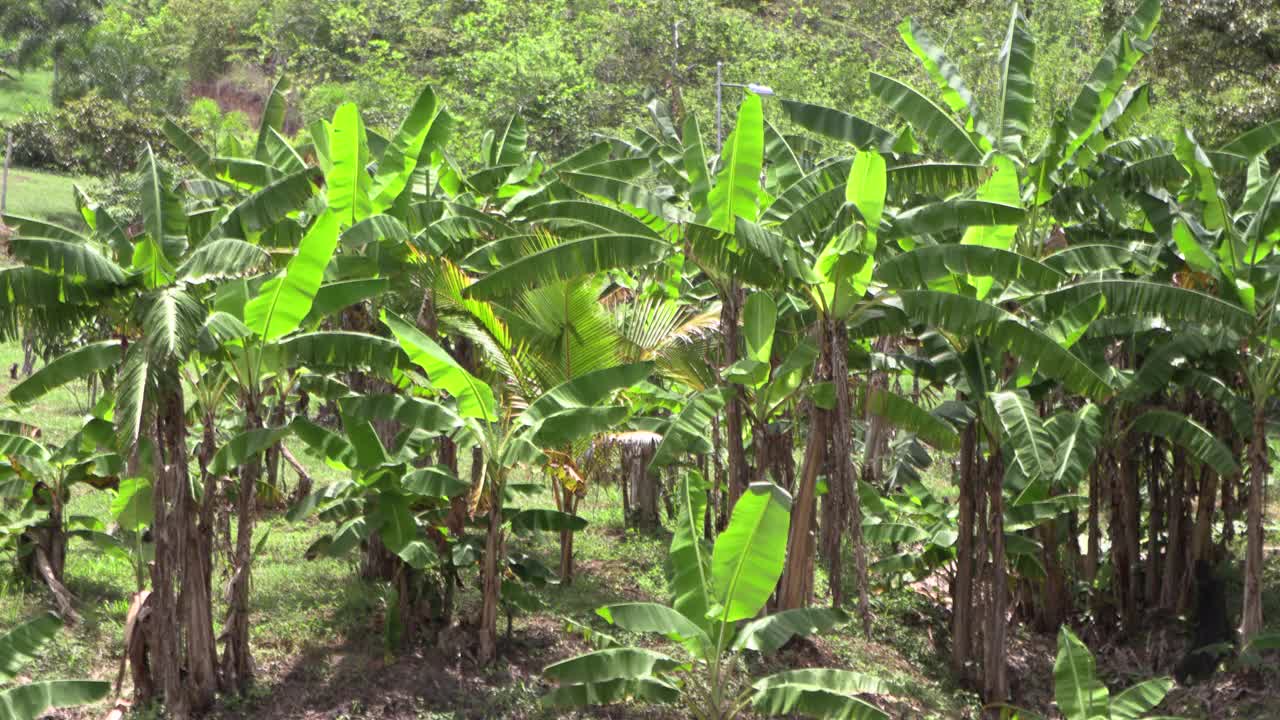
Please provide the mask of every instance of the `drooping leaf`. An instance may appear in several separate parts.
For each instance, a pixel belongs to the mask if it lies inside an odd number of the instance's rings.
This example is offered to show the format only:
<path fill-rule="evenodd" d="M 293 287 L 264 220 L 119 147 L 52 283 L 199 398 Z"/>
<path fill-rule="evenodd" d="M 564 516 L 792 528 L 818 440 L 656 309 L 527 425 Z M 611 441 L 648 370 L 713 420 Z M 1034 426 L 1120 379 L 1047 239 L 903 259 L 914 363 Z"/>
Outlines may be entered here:
<path fill-rule="evenodd" d="M 237 238 L 220 238 L 203 243 L 191 253 L 177 270 L 177 276 L 191 283 L 200 283 L 208 281 L 255 274 L 268 265 L 271 255 L 261 247 Z"/>
<path fill-rule="evenodd" d="M 1045 480 L 1053 476 L 1055 456 L 1054 447 L 1034 404 L 1025 391 L 1001 391 L 988 396 L 1003 429 L 1003 446 L 1012 453 L 1027 478 L 1033 481 Z"/>
<path fill-rule="evenodd" d="M 1245 132 L 1229 141 L 1220 147 L 1221 151 L 1235 154 L 1250 158 L 1256 157 L 1266 152 L 1280 143 L 1280 119 Z"/>
<path fill-rule="evenodd" d="M 707 428 L 711 426 L 711 422 L 726 402 L 729 389 L 718 387 L 700 393 L 690 399 L 668 425 L 651 462 L 651 467 L 662 467 L 675 461 L 682 452 L 711 452 L 711 445 L 707 439 Z"/>
<path fill-rule="evenodd" d="M 444 389 L 457 400 L 459 412 L 466 417 L 474 417 L 489 421 L 497 421 L 492 389 L 463 368 L 450 354 L 416 328 L 391 313 L 383 311 L 382 320 L 391 330 L 400 345 L 414 363 L 425 371 L 433 386 Z"/>
<path fill-rule="evenodd" d="M 902 290 L 897 293 L 903 309 L 912 322 L 943 330 L 959 337 L 977 336 L 985 338 L 989 349 L 1007 349 L 1024 364 L 1047 376 L 1058 380 L 1075 392 L 1097 399 L 1104 399 L 1112 393 L 1111 385 L 1087 363 L 1044 334 L 1023 324 L 1003 309 L 986 302 L 952 293 L 928 291 Z"/>
<path fill-rule="evenodd" d="M 212 155 L 194 138 L 170 119 L 166 118 L 162 127 L 162 131 L 171 144 L 202 174 L 211 178 L 216 176 L 216 169 L 214 165 Z"/>
<path fill-rule="evenodd" d="M 642 362 L 606 368 L 581 375 L 552 388 L 531 403 L 516 421 L 527 426 L 536 425 L 551 415 L 574 408 L 590 407 L 606 399 L 615 392 L 634 386 L 649 375 L 653 367 L 653 362 Z"/>
<path fill-rule="evenodd" d="M 329 369 L 353 369 L 364 368 L 374 370 L 385 377 L 408 366 L 407 358 L 397 343 L 389 339 L 365 333 L 334 331 L 320 331 L 296 335 L 281 343 L 282 357 L 286 365 L 291 368 L 306 367 L 316 370 Z"/>
<path fill-rule="evenodd" d="M 92 244 L 62 240 L 25 236 L 19 236 L 8 240 L 8 248 L 11 255 L 30 267 L 38 268 L 67 282 L 76 285 L 103 286 L 122 285 L 126 280 L 124 270 L 99 252 Z"/>
<path fill-rule="evenodd" d="M 126 354 L 121 373 L 117 381 L 114 417 L 118 441 L 122 450 L 130 450 L 142 435 L 145 416 L 150 364 L 147 354 L 142 346 L 136 345 L 129 348 Z"/>
<path fill-rule="evenodd" d="M 437 465 L 418 469 L 406 474 L 402 480 L 402 486 L 408 492 L 418 495 L 431 497 L 450 498 L 458 496 L 470 488 L 469 484 L 461 480 L 451 471 L 446 467 Z"/>
<path fill-rule="evenodd" d="M 889 237 L 895 238 L 935 234 L 978 226 L 1007 226 L 1020 224 L 1026 212 L 1020 207 L 979 200 L 952 199 L 913 207 L 893 218 Z"/>
<path fill-rule="evenodd" d="M 979 162 L 984 154 L 971 135 L 944 110 L 912 88 L 897 80 L 872 71 L 868 81 L 872 93 L 885 103 L 951 159 L 962 162 Z"/>
<path fill-rule="evenodd" d="M 882 220 L 887 190 L 886 162 L 883 156 L 873 151 L 859 151 L 852 164 L 846 190 L 846 201 L 857 208 L 865 223 L 870 247 L 866 249 L 869 253 L 874 250 L 876 238 Z"/>
<path fill-rule="evenodd" d="M 215 237 L 250 238 L 253 233 L 259 233 L 286 219 L 290 214 L 299 211 L 315 193 L 322 173 L 317 167 L 302 169 L 274 181 L 234 206 L 222 219 L 211 235 Z"/>
<path fill-rule="evenodd" d="M 154 519 L 153 490 L 151 482 L 144 477 L 122 478 L 118 489 L 111 501 L 110 508 L 111 515 L 123 530 L 134 532 L 153 523 Z"/>
<path fill-rule="evenodd" d="M 781 104 L 789 119 L 798 125 L 819 135 L 852 144 L 859 150 L 874 150 L 883 148 L 892 142 L 893 137 L 890 132 L 867 121 L 849 114 L 833 109 L 792 100 L 782 99 Z"/>
<path fill-rule="evenodd" d="M 768 293 L 756 292 L 749 296 L 743 309 L 743 336 L 746 344 L 747 356 L 761 363 L 768 363 L 771 356 L 778 311 L 776 303 Z"/>
<path fill-rule="evenodd" d="M 921 247 L 892 257 L 878 264 L 875 273 L 876 278 L 892 286 L 908 288 L 928 288 L 933 281 L 950 276 L 989 276 L 1004 284 L 1018 283 L 1032 290 L 1051 290 L 1067 279 L 1060 272 L 1031 258 L 1012 251 L 976 245 L 943 244 Z"/>
<path fill-rule="evenodd" d="M 344 436 L 324 428 L 302 417 L 295 417 L 290 426 L 294 434 L 313 450 L 325 458 L 349 467 L 355 466 L 357 459 L 354 446 Z"/>
<path fill-rule="evenodd" d="M 1072 413 L 1063 413 L 1045 422 L 1045 429 L 1056 449 L 1055 471 L 1052 480 L 1052 486 L 1071 491 L 1078 486 L 1092 466 L 1102 434 L 1102 419 L 1101 412 L 1096 405 L 1089 403 Z"/>
<path fill-rule="evenodd" d="M 1194 459 L 1211 467 L 1221 476 L 1228 477 L 1239 471 L 1239 467 L 1230 449 L 1203 426 L 1185 415 L 1167 410 L 1149 410 L 1134 420 L 1131 426 L 1131 430 L 1158 435 L 1185 448 Z"/>
<path fill-rule="evenodd" d="M 887 694 L 893 690 L 888 685 L 875 677 L 852 671 L 823 669 L 806 669 L 781 672 L 758 680 L 753 685 L 752 706 L 767 715 L 781 715 L 797 713 L 805 716 L 823 718 L 839 718 L 843 720 L 888 720 L 889 715 L 857 696 L 864 694 Z"/>
<path fill-rule="evenodd" d="M 416 428 L 433 433 L 446 433 L 460 427 L 462 423 L 459 417 L 449 408 L 440 404 L 408 396 L 385 394 L 350 395 L 338 401 L 343 413 L 349 417 L 365 420 L 393 420 L 409 427 Z"/>
<path fill-rule="evenodd" d="M 1097 293 L 1104 294 L 1107 302 L 1103 315 L 1157 317 L 1176 322 L 1202 323 L 1209 326 L 1222 325 L 1239 330 L 1247 330 L 1253 317 L 1242 308 L 1205 293 L 1172 285 L 1141 280 L 1115 279 L 1099 279 L 1086 281 L 1065 287 L 1044 296 L 1046 304 L 1051 307 L 1067 307 Z"/>
<path fill-rule="evenodd" d="M 518 259 L 505 265 L 483 277 L 467 287 L 467 296 L 479 299 L 490 299 L 532 287 L 576 278 L 616 268 L 637 269 L 657 262 L 670 251 L 670 244 L 654 237 L 630 235 L 602 235 L 565 241 Z"/>
<path fill-rule="evenodd" d="M 107 340 L 87 344 L 60 356 L 35 372 L 11 389 L 9 397 L 12 402 L 22 404 L 33 402 L 51 391 L 68 383 L 116 366 L 122 360 L 122 343 L 118 340 Z"/>
<path fill-rule="evenodd" d="M 539 531 L 551 532 L 570 531 L 574 532 L 584 530 L 588 522 L 582 517 L 559 511 L 546 509 L 526 509 L 518 512 L 510 520 L 511 527 L 514 532 L 521 533 Z"/>
<path fill-rule="evenodd" d="M 36 653 L 42 646 L 53 638 L 62 626 L 62 621 L 50 611 L 37 617 L 20 624 L 10 630 L 0 637 L 0 683 L 10 683 L 16 678 L 22 667 L 37 657 Z"/>
<path fill-rule="evenodd" d="M 327 317 L 353 305 L 378 296 L 389 289 L 389 281 L 385 278 L 367 278 L 334 282 L 321 285 L 316 293 L 310 310 L 302 322 L 302 326 L 311 326 Z"/>
<path fill-rule="evenodd" d="M 205 310 L 197 299 L 182 286 L 164 288 L 142 300 L 143 345 L 153 360 L 165 362 L 179 361 L 187 356 L 197 341 L 199 330 L 206 316 Z"/>
<path fill-rule="evenodd" d="M 626 419 L 630 411 L 627 406 L 617 405 L 613 406 L 573 408 L 555 413 L 543 419 L 534 434 L 533 441 L 541 447 L 563 447 L 584 438 L 588 438 L 606 432 Z"/>
<path fill-rule="evenodd" d="M 864 525 L 863 536 L 869 542 L 889 544 L 907 544 L 921 542 L 931 537 L 929 532 L 916 526 L 901 523 L 883 522 L 879 523 Z"/>
<path fill-rule="evenodd" d="M 770 654 L 780 649 L 794 638 L 808 636 L 828 631 L 837 625 L 845 622 L 849 619 L 842 610 L 827 608 L 801 608 L 775 613 L 749 622 L 740 629 L 732 646 L 735 650 L 750 649 L 766 654 Z"/>
<path fill-rule="evenodd" d="M 640 648 L 622 647 L 601 650 L 581 655 L 549 665 L 544 669 L 543 674 L 550 679 L 569 684 L 582 683 L 596 683 L 616 679 L 632 679 L 647 678 L 675 670 L 681 663 L 663 654 Z"/>
<path fill-rule="evenodd" d="M 288 426 L 279 428 L 259 428 L 247 430 L 237 434 L 224 444 L 215 455 L 210 466 L 211 472 L 221 475 L 226 474 L 233 469 L 248 462 L 274 445 L 284 436 L 290 432 L 290 428 Z"/>
<path fill-rule="evenodd" d="M 712 644 L 711 640 L 702 628 L 680 612 L 664 605 L 648 602 L 633 602 L 610 605 L 597 610 L 597 614 L 609 623 L 630 631 L 640 633 L 656 633 L 683 644 L 690 648 L 691 652 L 699 653 L 704 649 L 710 649 Z"/>
<path fill-rule="evenodd" d="M 555 688 L 542 697 L 541 704 L 544 708 L 575 707 L 610 704 L 632 699 L 663 703 L 675 703 L 680 697 L 680 691 L 667 683 L 653 678 L 631 679 L 622 678 L 596 683 L 586 683 L 563 685 Z"/>
<path fill-rule="evenodd" d="M 35 720 L 44 715 L 45 711 L 51 708 L 71 707 L 93 703 L 107 696 L 111 688 L 111 683 L 104 681 L 82 680 L 53 680 L 30 683 L 0 692 L 0 716 L 17 720 Z"/>
<path fill-rule="evenodd" d="M 1173 679 L 1168 677 L 1161 677 L 1147 680 L 1136 684 L 1118 694 L 1111 700 L 1109 708 L 1113 720 L 1138 720 L 1146 713 L 1159 705 L 1174 685 Z"/>
<path fill-rule="evenodd" d="M 875 389 L 868 398 L 868 411 L 885 419 L 895 426 L 913 433 L 938 449 L 953 452 L 959 450 L 959 436 L 950 424 L 925 410 L 909 400 L 887 390 Z"/>

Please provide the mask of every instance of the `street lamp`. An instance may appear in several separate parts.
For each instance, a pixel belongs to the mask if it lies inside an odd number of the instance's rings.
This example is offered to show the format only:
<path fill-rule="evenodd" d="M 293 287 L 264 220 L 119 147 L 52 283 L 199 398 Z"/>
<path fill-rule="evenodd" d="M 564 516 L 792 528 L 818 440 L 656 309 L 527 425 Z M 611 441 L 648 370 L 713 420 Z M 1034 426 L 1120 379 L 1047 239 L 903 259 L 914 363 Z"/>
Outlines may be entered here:
<path fill-rule="evenodd" d="M 730 83 L 722 81 L 722 62 L 717 62 L 716 71 L 716 121 L 717 141 L 716 148 L 718 155 L 722 149 L 722 87 L 733 87 L 742 88 L 759 96 L 770 96 L 774 95 L 773 89 L 766 85 L 755 83 Z"/>

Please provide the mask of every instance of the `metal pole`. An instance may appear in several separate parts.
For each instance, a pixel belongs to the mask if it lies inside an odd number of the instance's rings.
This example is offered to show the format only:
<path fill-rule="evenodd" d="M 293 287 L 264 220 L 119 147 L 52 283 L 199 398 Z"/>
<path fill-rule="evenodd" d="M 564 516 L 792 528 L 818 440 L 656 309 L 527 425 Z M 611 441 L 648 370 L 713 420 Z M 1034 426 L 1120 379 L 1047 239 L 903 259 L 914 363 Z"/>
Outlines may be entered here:
<path fill-rule="evenodd" d="M 673 79 L 678 74 L 679 52 L 679 26 L 681 21 L 677 20 L 673 22 L 673 47 L 672 70 Z"/>
<path fill-rule="evenodd" d="M 716 150 L 718 156 L 722 148 L 722 105 L 721 101 L 722 81 L 722 62 L 718 61 L 716 67 L 716 86 L 715 90 L 716 108 Z"/>

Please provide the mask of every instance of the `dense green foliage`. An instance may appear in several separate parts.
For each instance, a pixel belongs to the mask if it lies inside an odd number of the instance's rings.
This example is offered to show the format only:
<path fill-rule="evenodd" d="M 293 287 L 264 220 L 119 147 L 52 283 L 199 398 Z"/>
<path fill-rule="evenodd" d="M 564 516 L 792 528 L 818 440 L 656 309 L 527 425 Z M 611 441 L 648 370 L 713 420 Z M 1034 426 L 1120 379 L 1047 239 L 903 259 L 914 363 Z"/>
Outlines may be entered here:
<path fill-rule="evenodd" d="M 852 0 L 821 3 L 725 3 L 709 0 L 674 3 L 666 0 L 519 2 L 456 2 L 381 0 L 110 0 L 104 3 L 61 0 L 38 12 L 18 1 L 1 14 L 16 68 L 57 59 L 57 102 L 92 94 L 126 104 L 133 113 L 183 114 L 184 97 L 214 96 L 225 108 L 259 112 L 273 75 L 288 72 L 301 98 L 290 127 L 307 125 L 349 99 L 360 103 L 370 127 L 387 130 L 408 108 L 421 81 L 430 82 L 452 105 L 461 122 L 454 137 L 461 148 L 475 145 L 484 129 L 517 111 L 537 130 L 532 147 L 560 157 L 592 139 L 593 134 L 624 134 L 650 97 L 661 97 L 679 121 L 686 111 L 711 119 L 716 62 L 724 62 L 726 81 L 765 83 L 781 96 L 837 108 L 883 123 L 889 117 L 865 83 L 867 70 L 899 77 L 920 88 L 927 83 L 911 55 L 896 37 L 895 27 L 908 16 L 925 28 L 948 28 L 937 40 L 967 78 L 980 105 L 994 100 L 999 82 L 997 56 L 1004 39 L 1005 9 L 1001 3 L 955 3 L 932 0 L 893 5 Z M 1213 143 L 1273 118 L 1277 106 L 1280 10 L 1241 0 L 1210 4 L 1173 0 L 1165 7 L 1166 27 L 1136 79 L 1151 82 L 1156 109 L 1142 121 L 1142 129 L 1168 136 L 1185 124 Z M 1075 93 L 1093 58 L 1135 3 L 1130 0 L 1070 0 L 1027 7 L 1029 29 L 1039 40 L 1035 70 L 1036 127 L 1048 128 L 1051 113 Z M 773 122 L 782 120 L 776 104 L 765 109 Z"/>

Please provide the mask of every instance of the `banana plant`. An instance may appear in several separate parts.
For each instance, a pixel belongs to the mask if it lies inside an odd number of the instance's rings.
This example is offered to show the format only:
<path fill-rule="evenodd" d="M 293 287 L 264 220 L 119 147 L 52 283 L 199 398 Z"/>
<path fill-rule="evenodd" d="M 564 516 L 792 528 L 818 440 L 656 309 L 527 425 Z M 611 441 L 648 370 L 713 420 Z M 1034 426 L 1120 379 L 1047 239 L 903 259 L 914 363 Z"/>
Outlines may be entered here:
<path fill-rule="evenodd" d="M 490 662 L 497 656 L 497 616 L 502 597 L 501 567 L 506 528 L 549 529 L 559 531 L 580 530 L 586 521 L 559 511 L 529 510 L 507 517 L 508 479 L 517 468 L 528 466 L 558 466 L 563 470 L 573 469 L 561 458 L 544 452 L 541 448 L 560 447 L 605 431 L 625 420 L 630 410 L 624 405 L 603 404 L 617 392 L 637 383 L 649 374 L 653 363 L 640 363 L 597 370 L 566 381 L 533 398 L 520 413 L 498 404 L 492 388 L 467 370 L 443 348 L 412 325 L 386 311 L 381 318 L 413 364 L 425 373 L 436 393 L 445 392 L 455 403 L 452 408 L 436 403 L 423 403 L 427 411 L 439 416 L 449 424 L 435 430 L 452 432 L 460 446 L 476 446 L 480 452 L 468 497 L 469 515 L 483 518 L 484 540 L 480 553 L 483 604 L 479 625 L 479 661 Z M 529 398 L 534 379 L 519 373 L 510 379 L 517 387 L 510 391 Z M 497 323 L 488 329 L 495 334 L 504 334 L 506 329 Z"/>
<path fill-rule="evenodd" d="M 106 681 L 83 680 L 50 680 L 27 682 L 0 691 L 0 716 L 14 720 L 35 720 L 43 716 L 49 709 L 74 707 L 95 702 L 107 696 L 111 685 Z M 35 658 L 42 647 L 52 640 L 62 625 L 62 619 L 51 613 L 47 613 L 13 628 L 0 638 L 0 686 L 14 682 L 23 666 Z"/>
<path fill-rule="evenodd" d="M 547 666 L 543 675 L 559 684 L 541 699 L 544 707 L 562 708 L 632 701 L 679 704 L 693 717 L 708 720 L 731 720 L 750 710 L 764 715 L 827 718 L 885 719 L 889 716 L 860 696 L 889 693 L 889 685 L 874 677 L 846 670 L 815 669 L 786 671 L 756 679 L 744 688 L 738 676 L 744 653 L 773 654 L 795 638 L 828 631 L 848 619 L 840 609 L 806 608 L 761 615 L 782 573 L 792 500 L 785 490 L 770 483 L 753 483 L 735 506 L 729 523 L 710 549 L 702 536 L 706 483 L 697 471 L 689 471 L 679 483 L 679 512 L 670 550 L 669 603 L 636 602 L 604 606 L 596 612 L 605 621 L 626 631 L 663 636 L 680 648 L 680 658 L 645 648 L 620 646 L 594 651 Z"/>
<path fill-rule="evenodd" d="M 350 470 L 350 478 L 311 492 L 289 511 L 288 520 L 297 522 L 313 514 L 333 523 L 335 528 L 318 539 L 306 550 L 305 557 L 344 557 L 376 536 L 383 546 L 402 560 L 383 590 L 389 601 L 385 621 L 386 651 L 392 653 L 403 639 L 411 636 L 419 622 L 447 622 L 451 615 L 458 569 L 468 563 L 454 561 L 464 555 L 461 518 L 451 517 L 449 499 L 465 495 L 470 485 L 458 479 L 448 467 L 422 464 L 420 459 L 428 454 L 438 433 L 456 430 L 460 423 L 456 415 L 413 395 L 349 394 L 337 398 L 344 432 L 338 433 L 298 416 L 287 429 L 332 467 Z M 384 448 L 371 422 L 397 420 L 401 428 L 393 446 Z"/>
<path fill-rule="evenodd" d="M 67 515 L 67 506 L 74 488 L 81 483 L 102 490 L 117 484 L 123 468 L 119 456 L 112 451 L 113 440 L 111 424 L 98 418 L 92 418 L 60 447 L 48 448 L 37 439 L 41 434 L 40 429 L 15 421 L 3 421 L 3 430 L 0 434 L 0 456 L 4 459 L 0 495 L 10 501 L 3 512 L 6 517 L 5 528 L 0 537 L 0 547 L 13 548 L 27 576 L 42 582 L 48 587 L 62 616 L 73 622 L 78 620 L 70 592 L 65 588 L 63 575 L 70 536 L 79 536 L 111 551 L 119 551 L 119 540 L 101 532 L 101 522 L 92 517 Z M 28 381 L 43 382 L 47 367 L 36 372 Z"/>
<path fill-rule="evenodd" d="M 1003 514 L 1005 551 L 1012 567 L 1023 577 L 1039 583 L 1047 579 L 1041 557 L 1046 547 L 1029 532 L 1077 511 L 1086 498 L 1079 493 L 1080 483 L 1094 461 L 1102 430 L 1100 413 L 1096 405 L 1087 404 L 1075 411 L 1063 410 L 1043 421 L 1024 391 L 1003 391 L 990 395 L 993 411 L 987 414 L 1000 422 L 996 433 L 1015 461 L 1006 471 L 1003 483 L 1010 500 Z M 957 509 L 916 480 L 907 479 L 900 491 L 870 500 L 870 523 L 863 529 L 867 541 L 896 548 L 871 566 L 873 570 L 895 575 L 909 571 L 916 581 L 956 559 L 956 541 L 960 532 Z M 888 415 L 899 427 L 928 429 L 946 413 L 955 413 L 965 423 L 964 405 L 954 402 L 929 414 L 917 407 L 913 412 L 894 406 Z M 914 456 L 927 452 L 922 447 L 899 462 L 921 462 Z M 911 403 L 897 397 L 896 402 Z"/>
<path fill-rule="evenodd" d="M 1147 680 L 1134 685 L 1113 696 L 1097 676 L 1094 659 L 1088 647 L 1067 627 L 1063 625 L 1058 636 L 1058 653 L 1054 667 L 1054 692 L 1057 708 L 1065 720 L 1182 720 L 1175 716 L 1147 714 L 1161 704 L 1174 684 L 1172 678 L 1164 677 Z M 1033 712 L 1002 705 L 1001 720 L 1031 720 L 1045 717 Z"/>

